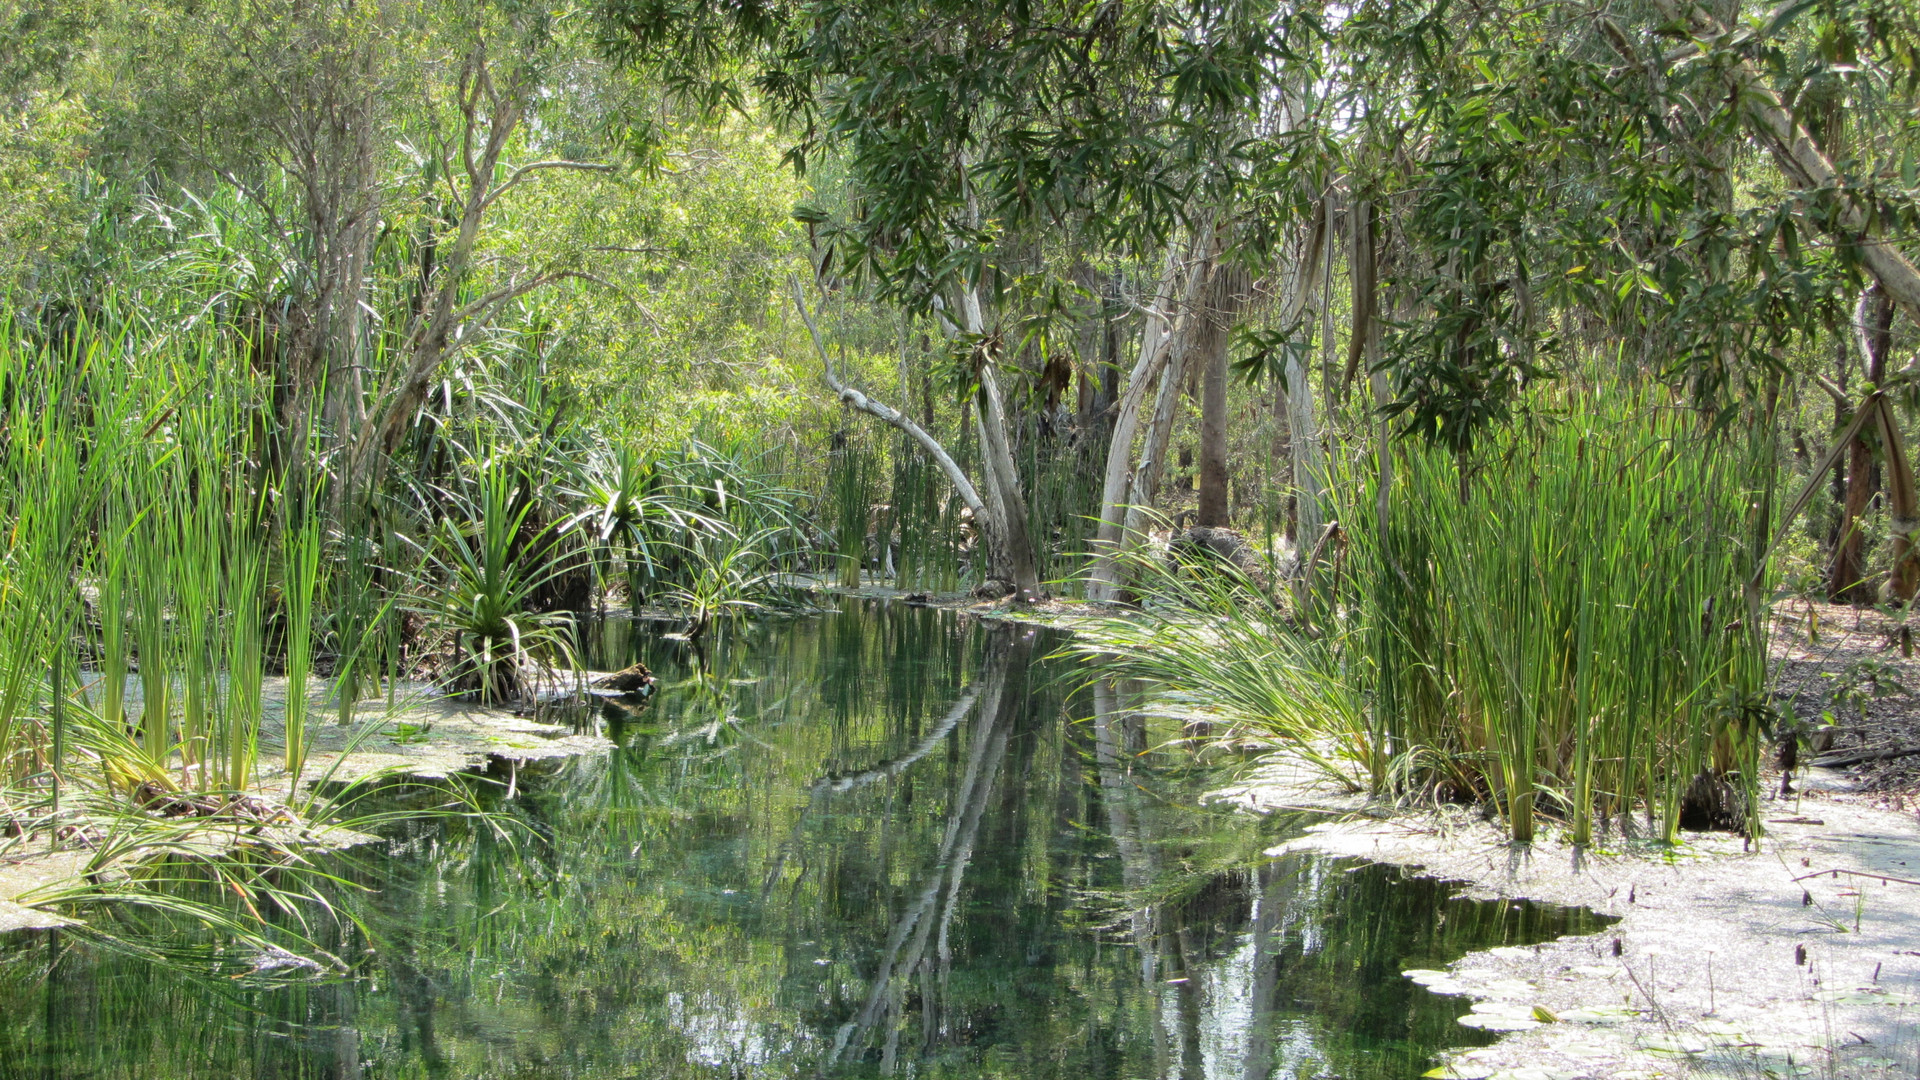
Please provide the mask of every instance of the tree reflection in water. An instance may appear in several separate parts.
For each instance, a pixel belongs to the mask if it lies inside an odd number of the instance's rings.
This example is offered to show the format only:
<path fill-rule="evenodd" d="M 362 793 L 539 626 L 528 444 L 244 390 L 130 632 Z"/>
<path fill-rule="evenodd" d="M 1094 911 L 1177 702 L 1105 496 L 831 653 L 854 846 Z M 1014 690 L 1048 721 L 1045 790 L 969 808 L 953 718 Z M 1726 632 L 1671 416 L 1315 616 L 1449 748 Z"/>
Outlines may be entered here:
<path fill-rule="evenodd" d="M 148 929 L 180 954 L 169 964 L 67 935 L 17 941 L 0 961 L 0 1077 L 855 1077 L 1184 1078 L 1405 1077 L 1423 1071 L 1433 1050 L 1478 1039 L 1452 1022 L 1464 1005 L 1414 988 L 1398 972 L 1442 965 L 1469 947 L 1518 943 L 1598 926 L 1583 913 L 1452 900 L 1443 887 L 1378 868 L 1257 856 L 1299 823 L 1254 819 L 1198 805 L 1217 769 L 1169 743 L 1178 726 L 1128 708 L 1133 687 L 1080 683 L 1047 631 L 986 625 L 923 609 L 851 604 L 842 613 L 718 633 L 699 671 L 654 638 L 610 632 L 602 667 L 643 660 L 664 678 L 647 708 L 586 718 L 619 742 L 612 755 L 520 769 L 516 797 L 499 806 L 522 824 L 515 843 L 469 823 L 423 820 L 343 868 L 372 892 L 342 894 L 361 922 L 336 927 L 327 945 L 355 963 L 352 979 L 273 986 L 219 966 L 198 931 Z"/>

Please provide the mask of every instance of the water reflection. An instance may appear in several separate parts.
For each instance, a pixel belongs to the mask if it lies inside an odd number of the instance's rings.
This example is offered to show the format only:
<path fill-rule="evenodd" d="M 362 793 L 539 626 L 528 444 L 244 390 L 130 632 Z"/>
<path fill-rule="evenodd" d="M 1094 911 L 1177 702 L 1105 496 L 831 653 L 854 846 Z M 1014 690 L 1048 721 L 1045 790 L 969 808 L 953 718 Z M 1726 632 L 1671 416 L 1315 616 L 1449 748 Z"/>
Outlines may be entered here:
<path fill-rule="evenodd" d="M 1071 1077 L 1400 1077 L 1418 1075 L 1435 1049 L 1473 1040 L 1452 1022 L 1461 1004 L 1417 990 L 1398 971 L 1443 964 L 1469 947 L 1528 941 L 1588 926 L 1576 912 L 1470 903 L 1380 868 L 1252 857 L 1289 826 L 1197 807 L 1195 795 L 1217 778 L 1185 751 L 1159 751 L 1175 730 L 1128 707 L 1133 688 L 1102 684 L 1077 692 L 1043 632 L 969 624 L 927 609 L 850 607 L 839 615 L 752 627 L 715 639 L 698 671 L 656 638 L 609 633 L 603 665 L 645 660 L 666 684 L 649 707 L 593 717 L 620 745 L 613 754 L 520 771 L 502 808 L 523 824 L 515 840 L 469 823 L 422 820 L 342 871 L 373 891 L 341 896 L 354 913 L 328 940 L 355 967 L 352 979 L 272 987 L 202 962 L 167 965 L 49 934 L 0 955 L 0 1002 L 15 1021 L 0 1027 L 0 1077 Z"/>

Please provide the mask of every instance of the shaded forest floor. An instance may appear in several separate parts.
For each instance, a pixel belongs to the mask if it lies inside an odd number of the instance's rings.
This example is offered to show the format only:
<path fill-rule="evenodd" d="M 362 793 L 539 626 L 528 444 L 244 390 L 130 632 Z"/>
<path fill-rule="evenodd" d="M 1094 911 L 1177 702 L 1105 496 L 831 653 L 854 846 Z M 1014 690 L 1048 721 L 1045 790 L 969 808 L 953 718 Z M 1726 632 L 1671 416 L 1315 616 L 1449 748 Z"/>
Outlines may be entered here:
<path fill-rule="evenodd" d="M 1885 611 L 1793 599 L 1776 607 L 1773 631 L 1773 688 L 1783 707 L 1790 708 L 1808 733 L 1800 764 L 1816 763 L 1839 771 L 1837 787 L 1873 797 L 1869 801 L 1897 810 L 1920 810 L 1920 651 L 1897 617 Z"/>

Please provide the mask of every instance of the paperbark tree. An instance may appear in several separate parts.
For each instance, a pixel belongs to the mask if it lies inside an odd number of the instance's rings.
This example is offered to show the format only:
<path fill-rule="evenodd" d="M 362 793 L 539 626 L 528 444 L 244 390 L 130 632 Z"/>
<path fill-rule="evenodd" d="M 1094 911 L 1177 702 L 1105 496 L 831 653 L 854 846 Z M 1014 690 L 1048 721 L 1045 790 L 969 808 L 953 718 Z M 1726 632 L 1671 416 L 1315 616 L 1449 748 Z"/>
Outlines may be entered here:
<path fill-rule="evenodd" d="M 1157 382 L 1177 387 L 1178 374 L 1169 379 L 1166 373 L 1174 351 L 1176 331 L 1190 309 L 1215 255 L 1215 238 L 1211 215 L 1204 217 L 1183 253 L 1180 243 L 1170 240 L 1152 305 L 1145 312 L 1134 363 L 1118 403 L 1104 472 L 1100 519 L 1095 540 L 1095 556 L 1090 572 L 1088 598 L 1109 604 L 1123 599 L 1126 579 L 1124 558 L 1138 540 L 1137 531 L 1141 507 L 1136 501 L 1142 489 L 1157 483 L 1157 467 L 1151 441 L 1137 466 L 1132 453 L 1147 395 Z"/>
<path fill-rule="evenodd" d="M 1203 375 L 1199 463 L 1198 504 L 1194 523 L 1203 526 L 1223 527 L 1231 524 L 1228 461 L 1228 413 L 1229 339 L 1233 323 L 1245 305 L 1251 288 L 1251 277 L 1240 265 L 1228 264 L 1216 268 L 1197 315 L 1192 349 Z"/>
<path fill-rule="evenodd" d="M 1283 376 L 1287 439 L 1296 509 L 1296 541 L 1304 553 L 1318 543 L 1324 529 L 1325 471 L 1308 348 L 1302 338 L 1284 351 Z M 1303 313 L 1310 307 L 1320 279 L 1319 264 L 1329 222 L 1323 199 L 1321 212 L 1296 226 L 1281 250 L 1279 319 L 1281 327 L 1301 327 Z"/>

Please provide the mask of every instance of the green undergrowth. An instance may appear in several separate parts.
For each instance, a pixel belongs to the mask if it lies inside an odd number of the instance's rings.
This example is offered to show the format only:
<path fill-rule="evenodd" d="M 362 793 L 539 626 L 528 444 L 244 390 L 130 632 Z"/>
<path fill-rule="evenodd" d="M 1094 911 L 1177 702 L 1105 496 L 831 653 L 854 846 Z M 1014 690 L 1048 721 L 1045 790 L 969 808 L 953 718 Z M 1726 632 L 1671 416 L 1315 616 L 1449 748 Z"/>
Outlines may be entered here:
<path fill-rule="evenodd" d="M 322 873 L 308 855 L 382 823 L 359 809 L 361 795 L 397 777 L 377 772 L 345 786 L 334 782 L 345 756 L 392 727 L 417 677 L 486 702 L 525 702 L 580 683 L 577 618 L 622 583 L 635 604 L 684 610 L 695 635 L 713 621 L 780 602 L 779 574 L 802 567 L 806 496 L 779 483 L 780 464 L 749 448 L 692 442 L 641 452 L 604 438 L 518 358 L 476 350 L 457 368 L 379 471 L 353 469 L 350 423 L 364 404 L 321 387 L 307 401 L 256 365 L 258 341 L 244 311 L 200 294 L 171 294 L 135 276 L 129 293 L 91 300 L 69 322 L 0 324 L 0 612 L 0 853 L 59 870 L 20 902 L 73 912 L 129 903 L 203 911 L 208 922 L 267 925 L 269 910 L 324 910 Z M 447 781 L 434 812 L 477 813 L 466 781 Z M 335 725 L 327 759 L 313 757 L 320 725 Z"/>

